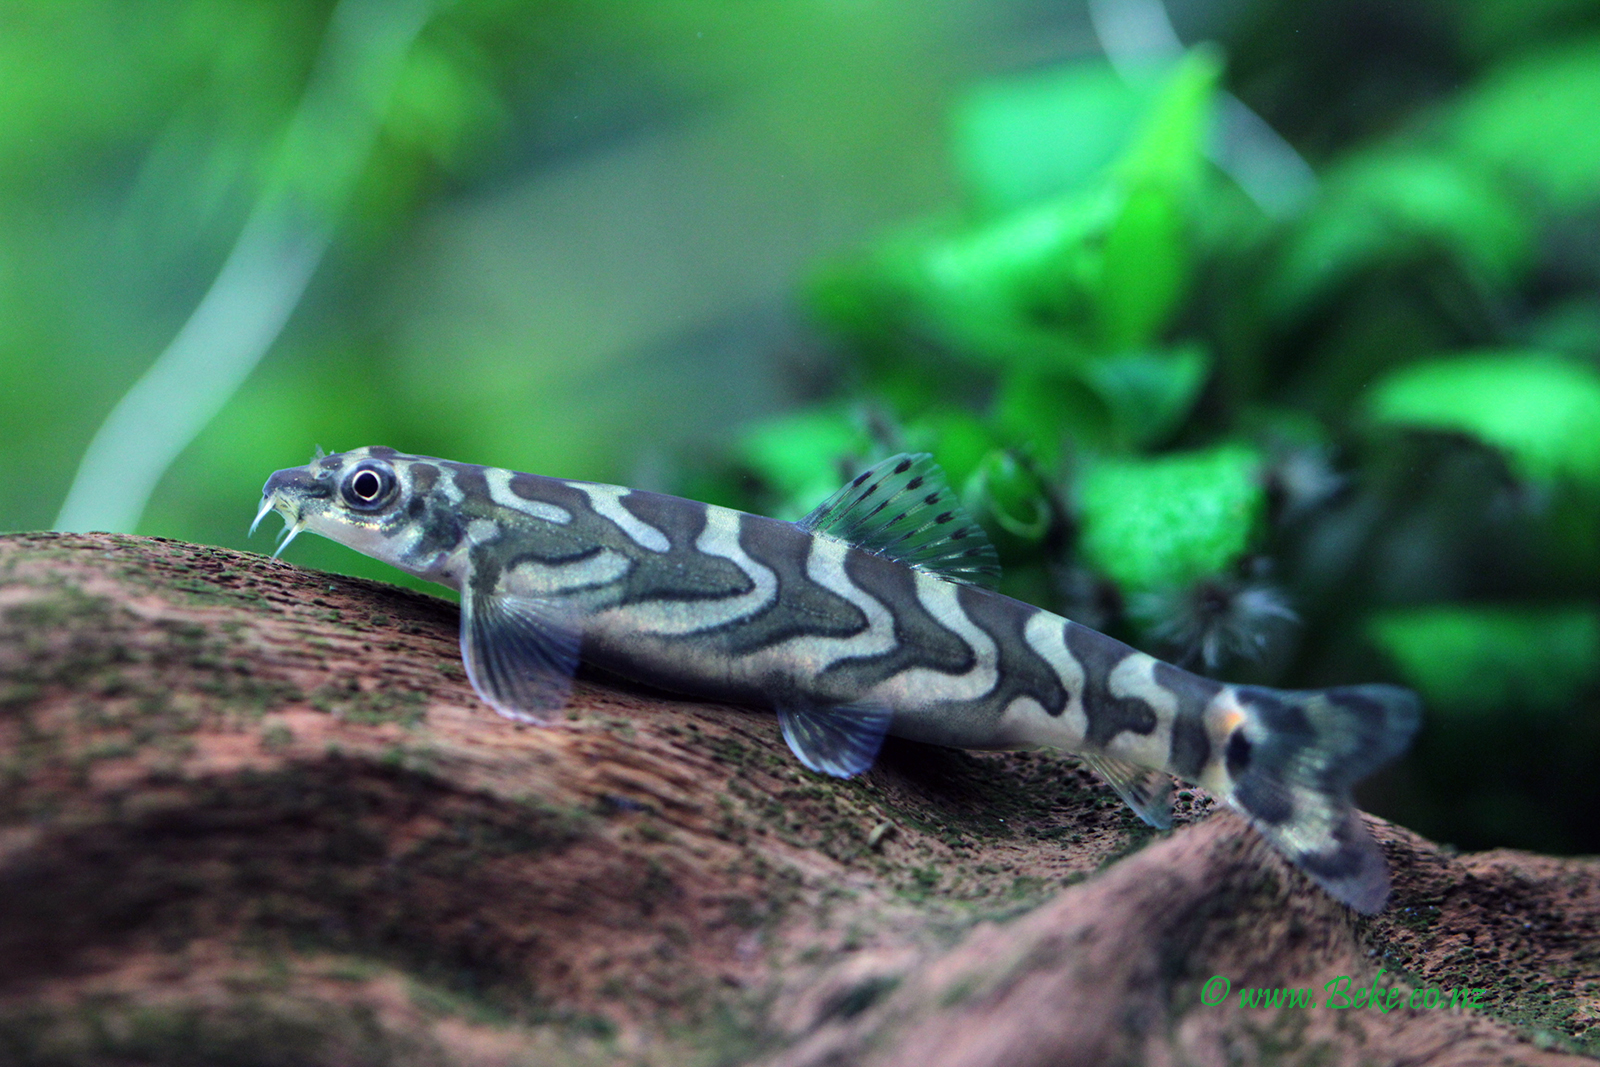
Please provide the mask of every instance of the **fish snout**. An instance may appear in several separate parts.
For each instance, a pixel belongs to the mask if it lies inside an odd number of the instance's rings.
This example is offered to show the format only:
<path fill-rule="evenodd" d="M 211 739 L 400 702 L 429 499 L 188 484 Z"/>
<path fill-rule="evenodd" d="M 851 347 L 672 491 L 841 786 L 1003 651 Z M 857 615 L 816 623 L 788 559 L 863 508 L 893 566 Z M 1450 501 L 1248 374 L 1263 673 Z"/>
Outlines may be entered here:
<path fill-rule="evenodd" d="M 308 467 L 298 467 L 275 471 L 263 486 L 263 500 L 270 500 L 276 497 L 288 500 L 300 500 L 312 498 L 325 498 L 331 495 L 330 488 L 318 480 Z"/>
<path fill-rule="evenodd" d="M 305 503 L 310 500 L 331 498 L 332 488 L 318 480 L 309 466 L 280 470 L 272 474 L 264 485 L 261 505 L 250 527 L 252 536 L 263 519 L 274 510 L 284 515 L 286 521 L 285 538 L 279 546 L 279 553 L 305 525 Z"/>

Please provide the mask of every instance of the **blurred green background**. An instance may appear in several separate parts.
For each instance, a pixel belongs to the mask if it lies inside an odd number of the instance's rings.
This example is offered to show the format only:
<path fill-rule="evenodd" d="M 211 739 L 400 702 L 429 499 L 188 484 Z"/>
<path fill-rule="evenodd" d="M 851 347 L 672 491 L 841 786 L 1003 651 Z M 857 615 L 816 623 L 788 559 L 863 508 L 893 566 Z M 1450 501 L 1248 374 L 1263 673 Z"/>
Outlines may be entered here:
<path fill-rule="evenodd" d="M 1393 679 L 1423 691 L 1430 714 L 1414 752 L 1361 794 L 1370 808 L 1458 846 L 1600 852 L 1593 799 L 1600 739 L 1600 0 L 767 0 L 761 4 L 681 0 L 401 0 L 10 3 L 0 18 L 0 529 L 113 528 L 264 551 L 244 536 L 266 474 L 327 450 L 377 443 L 479 463 L 642 486 L 795 518 L 862 465 L 901 449 L 932 450 L 1001 548 L 1007 591 L 1217 676 L 1295 687 Z M 394 580 L 396 573 L 325 541 L 299 539 L 293 562 Z"/>

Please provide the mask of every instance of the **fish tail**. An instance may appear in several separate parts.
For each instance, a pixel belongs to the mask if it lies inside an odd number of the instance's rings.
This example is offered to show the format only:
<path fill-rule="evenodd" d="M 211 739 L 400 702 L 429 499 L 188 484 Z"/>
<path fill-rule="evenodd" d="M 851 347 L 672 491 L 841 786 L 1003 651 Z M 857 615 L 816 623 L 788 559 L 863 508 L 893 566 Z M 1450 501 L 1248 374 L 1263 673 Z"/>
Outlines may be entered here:
<path fill-rule="evenodd" d="M 1231 688 L 1238 707 L 1232 709 L 1221 755 L 1226 771 L 1227 799 L 1248 817 L 1263 836 L 1333 896 L 1358 911 L 1369 914 L 1381 910 L 1390 892 L 1386 861 L 1349 799 L 1352 785 L 1405 751 L 1421 722 L 1421 708 L 1416 694 L 1398 687 L 1374 684 L 1305 691 L 1289 691 L 1243 686 Z"/>

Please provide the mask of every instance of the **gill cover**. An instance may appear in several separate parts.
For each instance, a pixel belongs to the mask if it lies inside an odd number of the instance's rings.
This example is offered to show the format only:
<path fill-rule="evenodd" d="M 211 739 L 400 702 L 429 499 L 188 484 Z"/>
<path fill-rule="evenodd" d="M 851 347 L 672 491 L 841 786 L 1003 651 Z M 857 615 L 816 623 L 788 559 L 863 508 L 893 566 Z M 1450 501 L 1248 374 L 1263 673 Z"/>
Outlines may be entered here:
<path fill-rule="evenodd" d="M 478 567 L 485 545 L 473 545 L 466 551 L 461 582 L 460 649 L 467 675 L 477 695 L 502 715 L 521 722 L 543 722 L 566 701 L 579 656 L 580 632 L 559 601 L 510 595 L 481 576 L 502 573 L 499 567 Z M 317 454 L 309 465 L 275 472 L 264 485 L 262 505 L 251 530 L 272 510 L 283 514 L 287 523 L 278 554 L 301 532 L 306 529 L 403 568 L 408 520 L 403 513 L 409 492 L 420 492 L 411 475 L 413 461 L 433 463 L 382 448 L 366 448 L 331 455 Z M 425 500 L 423 505 L 450 506 L 448 501 Z"/>

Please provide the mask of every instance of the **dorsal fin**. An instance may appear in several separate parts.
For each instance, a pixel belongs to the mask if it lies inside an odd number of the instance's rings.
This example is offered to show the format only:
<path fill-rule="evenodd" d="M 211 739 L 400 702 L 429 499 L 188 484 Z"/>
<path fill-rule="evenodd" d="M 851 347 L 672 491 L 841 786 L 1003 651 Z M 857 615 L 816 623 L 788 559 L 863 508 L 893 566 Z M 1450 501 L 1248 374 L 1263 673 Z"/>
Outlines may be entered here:
<path fill-rule="evenodd" d="M 994 588 L 1001 574 L 997 554 L 983 528 L 971 519 L 947 483 L 943 473 L 929 454 L 899 454 L 882 461 L 852 480 L 796 524 L 802 529 L 837 537 L 860 549 L 879 554 L 952 581 Z"/>

